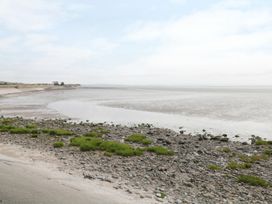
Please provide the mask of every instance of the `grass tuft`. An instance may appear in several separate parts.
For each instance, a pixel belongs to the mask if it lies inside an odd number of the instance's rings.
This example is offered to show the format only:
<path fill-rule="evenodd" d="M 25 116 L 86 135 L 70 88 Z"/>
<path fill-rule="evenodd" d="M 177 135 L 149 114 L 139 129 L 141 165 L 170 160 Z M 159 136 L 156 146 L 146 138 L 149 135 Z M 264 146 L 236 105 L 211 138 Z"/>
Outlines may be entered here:
<path fill-rule="evenodd" d="M 254 186 L 258 186 L 267 187 L 271 185 L 265 180 L 259 177 L 250 175 L 241 175 L 239 176 L 238 177 L 238 182 L 240 182 L 248 184 Z"/>
<path fill-rule="evenodd" d="M 272 149 L 265 149 L 263 153 L 263 154 L 268 156 L 272 156 Z"/>
<path fill-rule="evenodd" d="M 31 138 L 38 138 L 38 135 L 37 134 L 33 134 L 32 133 Z"/>
<path fill-rule="evenodd" d="M 100 148 L 100 150 L 106 151 L 117 155 L 124 156 L 139 156 L 143 154 L 143 153 L 144 152 L 137 148 L 138 149 L 136 149 L 130 145 L 114 141 L 105 141 L 103 142 L 102 142 L 99 148 Z"/>
<path fill-rule="evenodd" d="M 104 156 L 108 157 L 112 157 L 113 154 L 109 152 L 104 152 Z"/>
<path fill-rule="evenodd" d="M 14 126 L 6 125 L 0 125 L 0 132 L 9 132 L 10 130 L 16 128 Z"/>
<path fill-rule="evenodd" d="M 70 130 L 58 129 L 43 129 L 42 132 L 53 136 L 66 136 L 73 135 L 73 132 L 69 131 Z"/>
<path fill-rule="evenodd" d="M 12 128 L 9 132 L 12 134 L 30 134 L 31 132 L 31 130 L 26 128 Z"/>
<path fill-rule="evenodd" d="M 30 124 L 26 125 L 26 128 L 31 129 L 36 129 L 37 127 L 37 125 L 35 124 Z"/>
<path fill-rule="evenodd" d="M 208 169 L 215 171 L 217 171 L 223 169 L 219 166 L 214 164 L 210 164 L 209 166 L 208 164 Z"/>
<path fill-rule="evenodd" d="M 60 148 L 64 146 L 64 143 L 62 142 L 55 142 L 53 145 L 54 148 Z"/>
<path fill-rule="evenodd" d="M 9 133 L 14 134 L 39 134 L 40 132 L 40 130 L 36 129 L 32 129 L 21 127 L 23 128 L 19 128 L 13 127 L 9 129 Z"/>
<path fill-rule="evenodd" d="M 102 137 L 103 135 L 103 134 L 99 132 L 92 131 L 88 133 L 83 136 L 90 137 L 97 137 L 95 138 L 99 137 Z"/>
<path fill-rule="evenodd" d="M 4 125 L 9 125 L 15 122 L 15 119 L 13 118 L 2 118 L 1 120 L 0 118 L 0 123 L 2 123 Z"/>
<path fill-rule="evenodd" d="M 94 130 L 97 132 L 103 134 L 107 134 L 111 132 L 107 129 L 102 127 L 98 127 Z"/>
<path fill-rule="evenodd" d="M 265 154 L 254 154 L 250 156 L 242 154 L 240 155 L 239 156 L 240 160 L 247 163 L 254 163 L 258 161 L 267 160 L 269 159 L 269 156 Z"/>
<path fill-rule="evenodd" d="M 232 161 L 228 163 L 227 168 L 234 170 L 243 169 L 247 169 L 251 168 L 252 164 L 251 166 L 251 163 L 240 163 L 233 161 Z"/>
<path fill-rule="evenodd" d="M 82 141 L 80 145 L 79 146 L 81 151 L 92 151 L 99 150 L 99 147 L 103 141 L 102 139 L 96 138 L 89 138 L 89 139 L 87 138 L 83 143 Z"/>
<path fill-rule="evenodd" d="M 98 150 L 107 152 L 113 154 L 123 156 L 138 156 L 142 155 L 144 150 L 139 148 L 135 148 L 128 144 L 121 143 L 116 141 L 106 141 L 100 138 L 85 137 L 83 136 L 81 137 L 76 137 L 71 139 L 70 141 L 70 145 L 75 146 L 79 146 L 81 151 L 93 151 Z"/>
<path fill-rule="evenodd" d="M 129 136 L 125 139 L 125 141 L 135 143 L 146 145 L 148 145 L 152 143 L 152 141 L 145 136 L 141 134 L 133 134 Z"/>
<path fill-rule="evenodd" d="M 260 138 L 259 138 L 255 141 L 255 145 L 272 145 L 272 141 L 267 141 Z"/>
<path fill-rule="evenodd" d="M 146 150 L 150 152 L 156 153 L 158 155 L 174 155 L 174 152 L 164 147 L 160 146 L 154 146 L 150 147 L 147 147 Z"/>

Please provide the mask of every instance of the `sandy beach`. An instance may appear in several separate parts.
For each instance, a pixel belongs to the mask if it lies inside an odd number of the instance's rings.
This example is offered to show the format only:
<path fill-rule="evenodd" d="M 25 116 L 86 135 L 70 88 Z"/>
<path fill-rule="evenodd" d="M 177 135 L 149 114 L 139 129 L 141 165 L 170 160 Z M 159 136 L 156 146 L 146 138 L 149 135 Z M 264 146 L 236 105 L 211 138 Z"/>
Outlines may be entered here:
<path fill-rule="evenodd" d="M 42 91 L 46 89 L 44 88 L 19 88 L 21 89 L 15 88 L 1 88 L 0 86 L 0 96 L 2 96 L 11 94 L 20 93 L 29 92 L 38 91 Z"/>
<path fill-rule="evenodd" d="M 14 94 L 20 94 L 25 93 L 38 92 L 47 90 L 59 90 L 70 89 L 80 86 L 78 85 L 70 84 L 62 86 L 55 86 L 50 84 L 46 85 L 42 84 L 20 84 L 16 85 L 0 85 L 0 97 Z"/>
<path fill-rule="evenodd" d="M 142 200 L 140 201 L 136 198 L 121 191 L 117 191 L 105 183 L 90 181 L 79 177 L 61 172 L 57 170 L 57 166 L 52 163 L 46 163 L 39 160 L 42 156 L 36 151 L 25 149 L 15 145 L 7 145 L 0 144 L 0 179 L 1 183 L 0 194 L 0 199 L 1 203 L 8 204 L 21 203 L 19 204 L 45 203 L 43 204 L 51 203 L 60 204 L 67 203 L 71 204 L 78 203 L 108 204 L 109 203 L 115 204 L 142 203 L 150 203 Z"/>

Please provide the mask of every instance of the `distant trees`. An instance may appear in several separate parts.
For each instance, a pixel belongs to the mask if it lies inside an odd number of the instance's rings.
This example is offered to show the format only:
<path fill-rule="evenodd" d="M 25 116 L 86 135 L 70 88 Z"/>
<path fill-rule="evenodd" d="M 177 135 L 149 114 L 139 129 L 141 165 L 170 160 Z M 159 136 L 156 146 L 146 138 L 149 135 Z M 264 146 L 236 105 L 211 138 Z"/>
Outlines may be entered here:
<path fill-rule="evenodd" d="M 8 82 L 0 81 L 0 85 L 8 85 Z"/>
<path fill-rule="evenodd" d="M 53 85 L 56 86 L 64 86 L 66 84 L 63 82 L 59 83 L 58 81 L 53 81 Z"/>

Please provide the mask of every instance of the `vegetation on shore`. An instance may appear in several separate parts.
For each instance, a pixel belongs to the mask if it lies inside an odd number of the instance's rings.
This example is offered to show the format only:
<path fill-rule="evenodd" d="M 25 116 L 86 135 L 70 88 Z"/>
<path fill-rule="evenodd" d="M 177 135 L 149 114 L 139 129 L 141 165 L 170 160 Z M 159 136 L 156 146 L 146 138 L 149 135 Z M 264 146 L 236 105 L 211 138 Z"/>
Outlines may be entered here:
<path fill-rule="evenodd" d="M 157 154 L 158 155 L 173 155 L 172 151 L 164 147 L 160 146 L 154 146 L 143 148 L 136 148 L 129 144 L 124 143 L 116 141 L 110 141 L 95 137 L 90 137 L 83 136 L 79 137 L 75 137 L 70 140 L 70 145 L 73 146 L 79 146 L 81 151 L 97 151 L 95 150 L 103 151 L 121 156 L 138 156 L 142 155 L 145 151 L 153 152 Z"/>
<path fill-rule="evenodd" d="M 237 179 L 238 179 L 238 182 L 240 182 L 248 184 L 254 186 L 258 186 L 265 187 L 265 188 L 270 186 L 272 185 L 263 179 L 257 176 L 249 175 L 239 175 Z"/>
<path fill-rule="evenodd" d="M 217 171 L 225 169 L 233 170 L 237 171 L 245 169 L 249 169 L 255 164 L 258 162 L 263 161 L 269 160 L 269 159 L 272 155 L 272 141 L 268 141 L 261 139 L 263 138 L 258 137 L 257 139 L 253 138 L 252 146 L 253 145 L 258 146 L 262 146 L 262 153 L 255 153 L 251 155 L 243 154 L 235 152 L 231 152 L 233 151 L 228 147 L 222 147 L 218 149 L 218 151 L 229 155 L 230 160 L 225 167 L 222 168 L 221 166 L 213 164 L 209 164 L 207 167 L 208 169 L 213 171 Z M 267 181 L 257 176 L 247 175 L 242 174 L 237 176 L 237 181 L 243 183 L 255 186 L 268 187 L 272 185 Z"/>
<path fill-rule="evenodd" d="M 222 169 L 219 165 L 211 164 L 209 166 L 208 164 L 208 169 L 215 171 L 217 171 L 222 170 Z"/>
<path fill-rule="evenodd" d="M 129 136 L 125 139 L 125 141 L 133 143 L 143 144 L 144 145 L 148 145 L 152 143 L 153 142 L 144 135 L 142 134 L 133 134 Z"/>
<path fill-rule="evenodd" d="M 110 131 L 102 127 L 98 127 L 93 130 L 79 137 L 73 137 L 70 141 L 70 146 L 78 146 L 81 151 L 102 151 L 106 152 L 107 156 L 114 154 L 121 156 L 139 156 L 146 152 L 150 152 L 154 153 L 158 155 L 174 155 L 174 152 L 165 147 L 161 146 L 148 146 L 153 142 L 148 138 L 141 134 L 133 134 L 129 136 L 125 139 L 126 142 L 133 143 L 142 144 L 148 147 L 135 147 L 130 144 L 124 143 L 117 141 L 111 141 L 102 139 L 102 136 L 109 133 Z M 37 138 L 39 134 L 46 134 L 50 136 L 71 136 L 75 134 L 72 131 L 64 129 L 58 129 L 40 128 L 35 124 L 28 124 L 24 127 L 17 127 L 13 125 L 14 119 L 2 119 L 0 122 L 0 132 L 7 132 L 11 134 L 31 134 L 33 138 Z M 52 147 L 59 148 L 64 146 L 64 142 L 55 142 Z"/>
<path fill-rule="evenodd" d="M 64 143 L 62 142 L 55 142 L 53 145 L 54 148 L 60 148 L 64 146 Z"/>

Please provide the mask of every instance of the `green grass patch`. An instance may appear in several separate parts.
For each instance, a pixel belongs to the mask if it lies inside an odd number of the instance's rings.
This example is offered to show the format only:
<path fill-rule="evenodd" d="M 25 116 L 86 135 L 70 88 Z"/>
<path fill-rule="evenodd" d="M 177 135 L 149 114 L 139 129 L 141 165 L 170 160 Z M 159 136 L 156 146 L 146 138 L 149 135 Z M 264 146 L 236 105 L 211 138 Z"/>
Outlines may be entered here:
<path fill-rule="evenodd" d="M 259 177 L 250 175 L 241 175 L 237 177 L 238 181 L 239 182 L 244 183 L 254 186 L 258 186 L 267 187 L 272 186 L 267 181 Z"/>
<path fill-rule="evenodd" d="M 208 164 L 208 169 L 215 171 L 218 171 L 222 169 L 220 166 L 214 164 L 210 164 L 209 166 Z"/>
<path fill-rule="evenodd" d="M 154 146 L 150 147 L 147 147 L 146 150 L 150 152 L 156 153 L 158 155 L 174 155 L 174 152 L 173 151 L 161 146 Z"/>
<path fill-rule="evenodd" d="M 270 156 L 268 157 L 272 156 L 272 149 L 265 149 L 263 153 L 265 155 Z"/>
<path fill-rule="evenodd" d="M 87 133 L 83 136 L 90 137 L 101 137 L 105 134 L 111 133 L 110 132 L 110 131 L 102 127 L 98 127 L 96 128 L 88 133 Z"/>
<path fill-rule="evenodd" d="M 267 141 L 260 138 L 255 141 L 255 145 L 272 145 L 272 141 Z"/>
<path fill-rule="evenodd" d="M 10 130 L 16 128 L 14 126 L 6 125 L 0 125 L 0 132 L 9 132 Z"/>
<path fill-rule="evenodd" d="M 252 164 L 250 163 L 239 163 L 235 161 L 232 161 L 228 163 L 227 168 L 234 170 L 242 169 L 246 169 L 251 168 Z"/>
<path fill-rule="evenodd" d="M 139 148 L 135 148 L 128 144 L 126 144 L 114 141 L 106 141 L 102 142 L 99 148 L 100 148 L 100 150 L 106 151 L 117 155 L 124 156 L 139 156 L 143 154 L 143 150 Z"/>
<path fill-rule="evenodd" d="M 95 138 L 99 137 L 102 137 L 103 135 L 103 134 L 99 132 L 92 131 L 88 133 L 83 136 L 90 137 L 97 137 Z"/>
<path fill-rule="evenodd" d="M 53 136 L 64 136 L 73 135 L 73 132 L 69 131 L 70 130 L 60 129 L 43 129 L 42 132 Z"/>
<path fill-rule="evenodd" d="M 64 146 L 64 143 L 62 142 L 55 142 L 53 145 L 54 148 L 60 148 Z"/>
<path fill-rule="evenodd" d="M 0 123 L 2 123 L 4 125 L 9 125 L 15 122 L 15 119 L 13 118 L 2 118 L 1 120 L 0 118 Z"/>
<path fill-rule="evenodd" d="M 11 134 L 30 134 L 31 132 L 31 130 L 27 128 L 14 128 L 9 131 Z"/>
<path fill-rule="evenodd" d="M 33 134 L 40 134 L 40 130 L 36 129 L 30 129 L 30 133 Z"/>
<path fill-rule="evenodd" d="M 148 145 L 152 143 L 152 141 L 145 136 L 141 134 L 133 134 L 129 136 L 125 139 L 125 141 L 135 143 L 146 145 Z"/>
<path fill-rule="evenodd" d="M 104 156 L 108 157 L 112 157 L 113 154 L 109 152 L 104 152 Z"/>
<path fill-rule="evenodd" d="M 84 136 L 80 137 L 75 137 L 70 139 L 70 145 L 73 146 L 79 146 L 84 143 L 89 139 L 91 138 L 83 137 Z"/>
<path fill-rule="evenodd" d="M 23 128 L 14 128 L 16 127 L 12 128 L 9 130 L 9 133 L 14 134 L 39 134 L 40 132 L 40 130 L 36 129 L 32 129 L 21 127 Z"/>
<path fill-rule="evenodd" d="M 25 126 L 26 128 L 31 129 L 36 129 L 37 127 L 37 125 L 35 124 L 29 124 Z"/>
<path fill-rule="evenodd" d="M 244 162 L 249 163 L 254 163 L 258 161 L 267 160 L 269 159 L 269 156 L 265 154 L 254 154 L 250 156 L 242 154 L 240 156 L 239 154 L 239 159 Z"/>
<path fill-rule="evenodd" d="M 87 138 L 86 140 L 79 145 L 80 146 L 80 150 L 83 151 L 91 151 L 100 150 L 100 146 L 103 142 L 103 140 L 99 138 L 89 138 L 89 139 Z"/>
<path fill-rule="evenodd" d="M 106 141 L 100 138 L 87 137 L 81 136 L 83 137 L 76 137 L 71 139 L 70 141 L 70 145 L 75 146 L 79 146 L 81 151 L 96 151 L 94 150 L 104 151 L 113 154 L 123 156 L 138 156 L 142 155 L 144 150 L 139 148 L 135 148 L 128 144 L 122 143 L 115 141 Z"/>
<path fill-rule="evenodd" d="M 96 127 L 94 131 L 102 134 L 107 134 L 111 132 L 107 129 L 102 127 L 97 127 L 97 129 Z"/>

